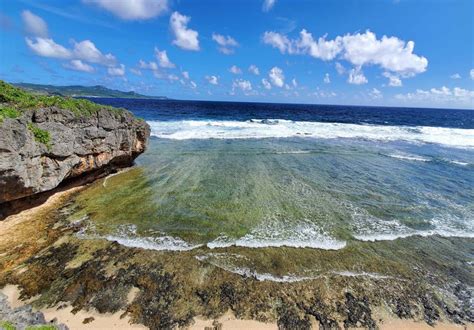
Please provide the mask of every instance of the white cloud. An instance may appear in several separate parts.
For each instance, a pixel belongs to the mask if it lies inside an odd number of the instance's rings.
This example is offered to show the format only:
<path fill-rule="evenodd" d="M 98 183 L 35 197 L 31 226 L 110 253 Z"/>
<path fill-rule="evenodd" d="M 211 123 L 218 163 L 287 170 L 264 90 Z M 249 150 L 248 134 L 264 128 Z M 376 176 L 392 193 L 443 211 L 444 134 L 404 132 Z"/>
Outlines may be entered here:
<path fill-rule="evenodd" d="M 346 73 L 346 71 L 345 67 L 338 62 L 336 62 L 335 65 L 336 70 L 339 75 L 342 75 Z"/>
<path fill-rule="evenodd" d="M 83 2 L 96 5 L 112 13 L 122 19 L 127 20 L 144 20 L 152 18 L 164 13 L 168 10 L 168 0 L 83 0 Z"/>
<path fill-rule="evenodd" d="M 364 34 L 346 35 L 342 38 L 344 52 L 343 57 L 356 66 L 360 66 L 372 64 L 378 65 L 383 69 L 400 74 L 404 76 L 411 76 L 425 71 L 429 61 L 425 57 L 419 56 L 413 53 L 414 47 L 414 42 L 410 41 L 406 42 L 395 37 L 390 37 L 384 36 L 379 40 L 373 32 L 367 30 Z"/>
<path fill-rule="evenodd" d="M 402 82 L 399 76 L 395 75 L 396 74 L 392 74 L 389 72 L 385 72 L 384 71 L 383 76 L 389 79 L 389 86 L 396 87 L 398 87 L 402 86 Z"/>
<path fill-rule="evenodd" d="M 158 66 L 157 63 L 152 61 L 148 62 L 148 63 L 142 60 L 139 60 L 139 67 L 140 69 L 144 69 L 149 70 L 156 71 L 158 70 Z"/>
<path fill-rule="evenodd" d="M 360 67 L 358 67 L 350 70 L 349 73 L 348 81 L 350 84 L 354 84 L 359 85 L 368 83 L 368 81 L 366 77 L 364 75 Z"/>
<path fill-rule="evenodd" d="M 168 80 L 172 81 L 176 81 L 180 79 L 177 75 L 173 74 L 168 74 L 167 77 Z"/>
<path fill-rule="evenodd" d="M 170 18 L 170 27 L 174 35 L 175 39 L 173 40 L 173 44 L 185 50 L 189 50 L 196 51 L 200 50 L 198 36 L 198 32 L 192 29 L 188 29 L 187 25 L 191 18 L 187 16 L 182 15 L 178 12 L 174 12 Z"/>
<path fill-rule="evenodd" d="M 190 78 L 189 73 L 188 71 L 184 71 L 183 70 L 182 75 L 186 80 L 189 80 Z"/>
<path fill-rule="evenodd" d="M 76 59 L 77 60 L 72 60 L 69 62 L 63 65 L 65 67 L 72 70 L 83 72 L 91 73 L 95 71 L 95 69 L 90 65 L 81 61 Z"/>
<path fill-rule="evenodd" d="M 48 38 L 48 28 L 46 22 L 40 17 L 34 14 L 28 10 L 24 10 L 21 15 L 24 25 L 25 32 L 29 35 L 39 37 Z"/>
<path fill-rule="evenodd" d="M 294 88 L 297 88 L 298 84 L 295 78 L 292 79 L 292 84 Z"/>
<path fill-rule="evenodd" d="M 434 106 L 460 107 L 473 108 L 474 106 L 474 90 L 468 90 L 457 87 L 451 89 L 444 86 L 440 88 L 432 88 L 428 90 L 417 89 L 414 93 L 399 94 L 395 95 L 395 99 L 404 102 L 415 105 Z"/>
<path fill-rule="evenodd" d="M 474 69 L 471 69 L 470 72 L 470 77 L 473 81 L 474 79 Z"/>
<path fill-rule="evenodd" d="M 266 12 L 270 11 L 273 7 L 276 1 L 277 0 L 264 0 L 262 7 L 262 9 L 265 13 Z"/>
<path fill-rule="evenodd" d="M 260 73 L 259 69 L 255 64 L 254 66 L 253 64 L 249 66 L 248 71 L 255 75 L 260 75 Z"/>
<path fill-rule="evenodd" d="M 280 87 L 280 88 L 284 86 L 284 80 L 285 78 L 282 69 L 281 69 L 277 67 L 274 67 L 270 70 L 269 75 L 269 79 L 271 83 L 275 86 Z"/>
<path fill-rule="evenodd" d="M 113 66 L 116 62 L 116 58 L 111 54 L 104 54 L 99 50 L 98 50 L 93 42 L 89 40 L 85 40 L 80 42 L 74 42 L 74 50 L 73 48 L 74 57 L 83 60 L 87 62 L 100 64 L 106 66 Z"/>
<path fill-rule="evenodd" d="M 272 88 L 270 83 L 267 79 L 263 78 L 261 81 L 264 88 L 268 90 L 270 90 Z"/>
<path fill-rule="evenodd" d="M 458 73 L 454 73 L 456 74 L 453 74 L 449 77 L 452 79 L 461 79 L 461 75 Z"/>
<path fill-rule="evenodd" d="M 214 75 L 210 75 L 212 76 L 206 76 L 205 78 L 210 84 L 214 85 L 218 85 L 218 77 Z"/>
<path fill-rule="evenodd" d="M 236 90 L 234 89 L 239 89 L 243 91 L 244 92 L 248 92 L 252 90 L 252 86 L 249 80 L 237 79 L 233 81 L 232 87 L 232 91 Z"/>
<path fill-rule="evenodd" d="M 326 73 L 323 80 L 325 84 L 327 84 L 331 83 L 331 82 L 330 78 L 329 73 Z"/>
<path fill-rule="evenodd" d="M 167 55 L 167 54 L 166 50 L 160 51 L 156 46 L 155 48 L 155 56 L 158 61 L 159 66 L 163 68 L 174 68 L 175 66 L 175 64 L 170 61 Z"/>
<path fill-rule="evenodd" d="M 47 38 L 35 37 L 34 39 L 26 38 L 25 39 L 28 46 L 33 52 L 40 56 L 45 57 L 61 59 L 68 59 L 72 57 L 72 52 L 59 44 L 55 43 L 53 39 Z"/>
<path fill-rule="evenodd" d="M 197 88 L 197 84 L 193 81 L 190 81 L 190 86 L 192 89 L 196 89 Z"/>
<path fill-rule="evenodd" d="M 238 42 L 233 38 L 230 36 L 226 36 L 214 33 L 212 34 L 212 38 L 219 46 L 219 51 L 224 54 L 229 55 L 234 53 L 235 51 L 235 47 L 239 46 Z"/>
<path fill-rule="evenodd" d="M 234 74 L 241 74 L 242 72 L 240 68 L 235 65 L 234 65 L 229 68 L 229 72 L 233 73 Z"/>
<path fill-rule="evenodd" d="M 129 69 L 132 74 L 133 72 L 133 74 L 138 76 L 142 76 L 142 73 L 139 69 L 131 68 Z"/>
<path fill-rule="evenodd" d="M 121 64 L 117 67 L 109 67 L 107 70 L 107 71 L 110 76 L 124 76 L 125 74 L 125 65 L 123 64 Z"/>
<path fill-rule="evenodd" d="M 369 93 L 370 98 L 376 100 L 374 99 L 379 99 L 383 98 L 383 95 L 381 91 L 375 88 L 373 88 Z"/>
<path fill-rule="evenodd" d="M 327 40 L 325 35 L 317 40 L 313 38 L 312 34 L 303 29 L 297 39 L 290 39 L 284 35 L 276 32 L 265 32 L 263 36 L 263 42 L 277 49 L 282 53 L 293 54 L 305 54 L 326 61 L 332 60 L 336 58 L 345 59 L 356 67 L 361 67 L 365 65 L 377 65 L 386 71 L 395 74 L 399 77 L 407 78 L 426 71 L 428 61 L 425 57 L 414 54 L 414 42 L 410 41 L 406 42 L 395 37 L 388 37 L 384 35 L 381 39 L 377 39 L 376 35 L 368 29 L 365 33 L 347 34 L 343 36 L 338 36 L 332 40 Z M 341 74 L 345 71 L 341 65 L 336 63 L 336 70 Z"/>

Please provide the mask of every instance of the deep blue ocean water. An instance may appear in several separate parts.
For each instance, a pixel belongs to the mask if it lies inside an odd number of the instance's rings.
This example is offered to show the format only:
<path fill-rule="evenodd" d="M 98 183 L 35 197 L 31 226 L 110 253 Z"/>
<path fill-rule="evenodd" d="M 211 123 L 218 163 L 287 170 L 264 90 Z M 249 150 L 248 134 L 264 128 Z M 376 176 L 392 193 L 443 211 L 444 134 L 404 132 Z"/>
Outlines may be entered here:
<path fill-rule="evenodd" d="M 289 104 L 257 103 L 193 101 L 101 98 L 92 98 L 94 102 L 125 108 L 131 111 L 138 116 L 146 120 L 170 121 L 175 120 L 208 120 L 206 119 L 243 121 L 256 118 L 267 119 L 272 119 L 276 118 L 297 121 L 307 121 L 363 124 L 388 125 L 424 126 L 474 129 L 474 111 L 463 110 L 415 108 L 376 107 L 358 106 L 322 105 Z"/>

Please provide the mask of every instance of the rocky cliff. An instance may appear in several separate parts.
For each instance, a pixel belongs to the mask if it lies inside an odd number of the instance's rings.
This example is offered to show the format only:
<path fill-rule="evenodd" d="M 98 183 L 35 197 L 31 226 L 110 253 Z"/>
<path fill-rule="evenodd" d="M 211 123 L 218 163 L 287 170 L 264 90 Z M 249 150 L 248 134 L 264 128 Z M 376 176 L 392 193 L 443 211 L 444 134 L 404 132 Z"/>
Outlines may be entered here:
<path fill-rule="evenodd" d="M 50 106 L 21 111 L 18 116 L 0 118 L 0 209 L 3 203 L 19 199 L 54 189 L 67 180 L 102 170 L 131 165 L 136 157 L 145 150 L 150 131 L 146 122 L 136 118 L 129 111 L 106 108 L 100 108 L 91 113 L 81 115 L 76 112 L 54 106 Z"/>

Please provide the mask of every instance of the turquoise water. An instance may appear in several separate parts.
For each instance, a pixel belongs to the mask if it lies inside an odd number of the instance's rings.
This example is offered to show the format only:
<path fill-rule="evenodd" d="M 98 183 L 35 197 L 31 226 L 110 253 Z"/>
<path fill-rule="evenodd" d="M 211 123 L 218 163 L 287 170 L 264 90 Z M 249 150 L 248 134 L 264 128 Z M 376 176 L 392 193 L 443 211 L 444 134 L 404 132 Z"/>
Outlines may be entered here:
<path fill-rule="evenodd" d="M 175 123 L 173 128 L 181 138 L 152 138 L 147 152 L 140 157 L 135 168 L 108 178 L 103 182 L 98 182 L 79 196 L 77 218 L 87 215 L 89 224 L 83 235 L 87 237 L 104 237 L 127 245 L 162 250 L 185 250 L 203 246 L 214 248 L 236 246 L 252 248 L 289 246 L 301 248 L 340 249 L 356 241 L 390 240 L 413 235 L 433 235 L 474 237 L 474 152 L 470 148 L 400 139 L 346 138 L 291 137 L 276 138 L 196 138 L 184 123 Z M 242 134 L 233 126 L 223 128 L 224 134 Z M 153 134 L 163 136 L 166 129 L 158 128 L 152 124 Z"/>

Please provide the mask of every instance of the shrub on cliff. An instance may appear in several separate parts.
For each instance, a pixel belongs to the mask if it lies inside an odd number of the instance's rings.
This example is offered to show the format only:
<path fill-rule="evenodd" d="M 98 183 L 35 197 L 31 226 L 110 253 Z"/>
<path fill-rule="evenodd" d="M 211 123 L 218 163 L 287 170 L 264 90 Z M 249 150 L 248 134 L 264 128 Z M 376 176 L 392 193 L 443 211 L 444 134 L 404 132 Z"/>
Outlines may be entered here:
<path fill-rule="evenodd" d="M 57 96 L 37 95 L 27 92 L 19 88 L 13 86 L 5 82 L 0 80 L 0 123 L 5 118 L 15 118 L 19 116 L 23 110 L 45 107 L 52 107 L 54 106 L 63 109 L 67 109 L 79 116 L 89 116 L 97 112 L 101 109 L 107 109 L 111 111 L 121 111 L 121 110 L 110 106 L 106 106 L 97 104 L 88 100 Z"/>

